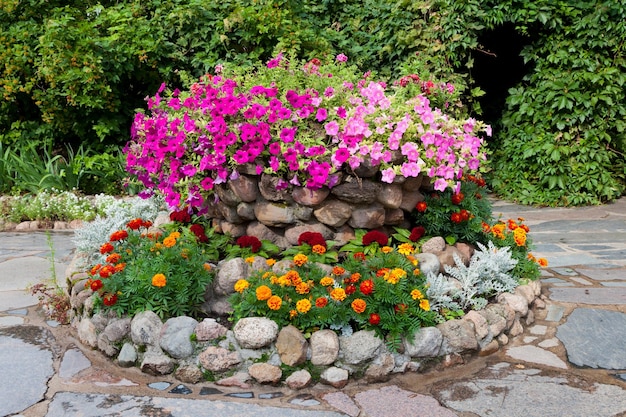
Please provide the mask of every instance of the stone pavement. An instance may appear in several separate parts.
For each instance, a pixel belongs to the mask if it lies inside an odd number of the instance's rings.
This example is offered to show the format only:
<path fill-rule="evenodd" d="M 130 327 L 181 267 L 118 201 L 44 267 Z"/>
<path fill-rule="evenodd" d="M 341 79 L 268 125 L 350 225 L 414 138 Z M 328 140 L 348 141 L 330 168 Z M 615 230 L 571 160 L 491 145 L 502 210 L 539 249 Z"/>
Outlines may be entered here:
<path fill-rule="evenodd" d="M 407 373 L 395 376 L 386 383 L 368 385 L 355 380 L 341 390 L 320 384 L 300 391 L 292 391 L 283 386 L 252 385 L 248 388 L 224 387 L 209 383 L 183 384 L 170 377 L 153 377 L 135 369 L 119 368 L 101 354 L 81 346 L 70 328 L 46 320 L 34 297 L 24 290 L 35 283 L 48 281 L 55 276 L 60 283 L 73 252 L 72 234 L 67 232 L 0 233 L 0 416 L 49 417 L 66 416 L 276 416 L 330 417 L 337 416 L 382 417 L 399 415 L 460 417 L 491 416 L 502 417 L 551 415 L 579 417 L 626 416 L 626 198 L 605 206 L 570 209 L 529 208 L 494 200 L 494 214 L 504 219 L 524 217 L 536 248 L 534 255 L 548 259 L 550 264 L 542 276 L 543 298 L 534 308 L 523 334 L 509 338 L 508 344 L 489 356 L 456 357 L 457 364 L 439 363 L 422 373 Z"/>

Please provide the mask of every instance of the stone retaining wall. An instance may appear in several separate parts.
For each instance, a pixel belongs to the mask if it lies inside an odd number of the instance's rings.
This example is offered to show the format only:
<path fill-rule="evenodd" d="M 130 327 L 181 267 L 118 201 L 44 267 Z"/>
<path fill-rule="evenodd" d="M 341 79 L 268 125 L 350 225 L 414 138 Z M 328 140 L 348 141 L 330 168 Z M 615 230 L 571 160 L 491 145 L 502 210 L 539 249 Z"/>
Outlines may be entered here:
<path fill-rule="evenodd" d="M 395 373 L 424 370 L 426 365 L 438 359 L 446 363 L 462 362 L 462 354 L 488 355 L 497 351 L 513 337 L 523 333 L 523 323 L 529 324 L 534 321 L 533 307 L 544 308 L 545 304 L 539 297 L 541 289 L 539 281 L 517 287 L 514 293 L 501 293 L 495 301 L 480 311 L 470 311 L 463 318 L 447 321 L 436 326 L 421 329 L 414 337 L 404 340 L 397 352 L 390 351 L 382 340 L 369 331 L 358 331 L 350 335 L 339 336 L 335 331 L 325 329 L 312 333 L 308 339 L 292 325 L 279 330 L 277 323 L 262 317 L 241 318 L 231 330 L 210 317 L 199 322 L 189 317 L 176 317 L 163 322 L 157 315 L 149 311 L 125 318 L 100 312 L 93 315 L 93 293 L 84 287 L 85 277 L 78 277 L 71 288 L 71 301 L 73 312 L 72 325 L 76 330 L 81 343 L 104 353 L 120 366 L 127 367 L 137 366 L 147 373 L 157 375 L 172 374 L 184 383 L 197 383 L 211 375 L 221 385 L 247 386 L 249 381 L 274 384 L 282 382 L 294 389 L 303 388 L 313 382 L 314 377 L 307 369 L 315 368 L 320 374 L 320 381 L 336 387 L 343 387 L 351 377 L 363 377 L 368 382 L 384 381 Z M 300 369 L 288 376 L 283 374 L 284 365 Z"/>
<path fill-rule="evenodd" d="M 328 240 L 347 242 L 354 234 L 354 229 L 374 229 L 397 226 L 408 227 L 407 214 L 412 211 L 417 203 L 424 200 L 423 191 L 428 190 L 430 182 L 422 176 L 411 178 L 397 177 L 393 184 L 383 183 L 374 179 L 379 169 L 363 164 L 356 172 L 357 176 L 341 173 L 339 183 L 330 189 L 326 187 L 316 190 L 295 186 L 281 189 L 278 178 L 267 175 L 255 175 L 243 173 L 237 178 L 217 187 L 216 192 L 220 200 L 212 205 L 207 216 L 214 219 L 214 225 L 218 231 L 227 232 L 233 236 L 252 235 L 272 242 L 283 248 L 297 245 L 297 239 L 303 231 L 318 231 Z"/>

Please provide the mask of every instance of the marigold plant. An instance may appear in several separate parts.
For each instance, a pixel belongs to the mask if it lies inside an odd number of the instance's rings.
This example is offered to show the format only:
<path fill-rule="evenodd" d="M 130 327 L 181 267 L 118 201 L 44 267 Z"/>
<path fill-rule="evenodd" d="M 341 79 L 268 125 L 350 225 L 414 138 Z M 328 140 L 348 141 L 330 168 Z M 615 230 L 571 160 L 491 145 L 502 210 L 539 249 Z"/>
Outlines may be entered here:
<path fill-rule="evenodd" d="M 216 248 L 201 242 L 199 235 L 191 231 L 189 225 L 170 224 L 159 230 L 150 229 L 151 223 L 139 219 L 134 219 L 128 223 L 126 228 L 116 231 L 101 245 L 100 252 L 104 258 L 102 262 L 89 269 L 90 278 L 85 285 L 97 295 L 96 308 L 110 309 L 120 314 L 133 315 L 140 311 L 151 310 L 164 319 L 182 315 L 198 315 L 207 286 L 213 280 L 214 270 L 205 266 L 210 262 L 216 262 Z M 211 245 L 223 245 L 225 237 L 215 236 Z M 212 229 L 207 232 L 212 235 Z"/>

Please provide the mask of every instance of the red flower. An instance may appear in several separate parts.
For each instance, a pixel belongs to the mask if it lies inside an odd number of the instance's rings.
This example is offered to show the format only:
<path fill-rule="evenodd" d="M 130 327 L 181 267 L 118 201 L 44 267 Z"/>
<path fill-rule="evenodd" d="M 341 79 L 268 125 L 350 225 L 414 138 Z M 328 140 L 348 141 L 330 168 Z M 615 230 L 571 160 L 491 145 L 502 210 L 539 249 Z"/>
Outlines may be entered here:
<path fill-rule="evenodd" d="M 328 299 L 325 297 L 320 297 L 316 299 L 315 302 L 316 307 L 321 308 L 325 307 L 328 303 Z"/>
<path fill-rule="evenodd" d="M 394 305 L 394 309 L 397 314 L 403 314 L 407 311 L 408 307 L 406 304 L 399 304 L 395 306 Z"/>
<path fill-rule="evenodd" d="M 125 239 L 128 237 L 128 232 L 125 230 L 119 230 L 112 233 L 109 240 L 112 242 L 113 242 Z"/>
<path fill-rule="evenodd" d="M 374 284 L 372 280 L 366 280 L 362 282 L 361 283 L 359 287 L 359 288 L 362 294 L 367 295 L 371 295 L 374 290 Z"/>
<path fill-rule="evenodd" d="M 100 248 L 100 253 L 104 255 L 104 254 L 112 252 L 114 250 L 114 246 L 111 243 L 107 242 L 108 243 L 104 243 Z"/>
<path fill-rule="evenodd" d="M 99 273 L 100 277 L 104 278 L 108 278 L 109 277 L 116 272 L 114 266 L 110 265 L 104 265 L 99 271 Z"/>
<path fill-rule="evenodd" d="M 463 209 L 459 211 L 462 221 L 466 221 L 469 220 L 470 216 L 470 214 L 467 210 Z"/>
<path fill-rule="evenodd" d="M 425 201 L 421 201 L 416 204 L 416 210 L 420 213 L 424 213 L 427 209 L 427 204 Z"/>
<path fill-rule="evenodd" d="M 457 223 L 458 224 L 462 222 L 462 218 L 461 213 L 457 212 L 451 214 L 450 218 L 453 223 Z"/>
<path fill-rule="evenodd" d="M 91 290 L 95 292 L 96 291 L 103 287 L 103 283 L 101 280 L 97 279 L 97 280 L 92 281 L 90 285 Z"/>
<path fill-rule="evenodd" d="M 413 228 L 409 237 L 409 241 L 415 242 L 425 235 L 425 228 L 421 226 L 420 226 Z"/>
<path fill-rule="evenodd" d="M 375 242 L 382 246 L 387 245 L 389 238 L 384 232 L 373 230 L 368 232 L 363 236 L 362 240 L 362 244 L 367 246 Z"/>
<path fill-rule="evenodd" d="M 453 204 L 458 205 L 463 201 L 465 196 L 464 195 L 463 193 L 459 192 L 459 193 L 452 195 L 451 200 Z"/>
<path fill-rule="evenodd" d="M 117 295 L 115 294 L 106 294 L 103 298 L 103 304 L 106 306 L 112 306 L 116 304 L 117 300 Z"/>
<path fill-rule="evenodd" d="M 173 221 L 181 223 L 190 223 L 191 221 L 191 217 L 187 209 L 184 209 L 170 213 L 170 220 Z"/>
<path fill-rule="evenodd" d="M 327 244 L 322 234 L 318 232 L 303 232 L 298 239 L 298 245 L 307 244 L 311 246 L 320 245 L 326 248 Z"/>
<path fill-rule="evenodd" d="M 362 252 L 357 252 L 353 254 L 353 258 L 356 260 L 365 261 L 366 259 L 366 257 L 364 253 Z"/>
<path fill-rule="evenodd" d="M 369 317 L 369 323 L 372 325 L 377 325 L 379 324 L 381 319 L 379 314 L 375 313 L 371 313 Z"/>
<path fill-rule="evenodd" d="M 207 236 L 206 235 L 205 230 L 203 226 L 199 224 L 194 224 L 190 226 L 190 230 L 196 237 L 199 242 L 203 243 L 207 243 L 209 240 Z"/>
<path fill-rule="evenodd" d="M 345 290 L 346 294 L 349 295 L 354 294 L 352 293 L 356 292 L 356 286 L 352 284 L 351 284 L 347 286 Z"/>
<path fill-rule="evenodd" d="M 262 244 L 261 242 L 258 238 L 254 236 L 245 235 L 240 237 L 236 240 L 236 244 L 243 248 L 246 247 L 250 247 L 252 252 L 254 253 L 258 252 L 261 248 Z"/>
<path fill-rule="evenodd" d="M 127 223 L 127 227 L 133 230 L 137 230 L 141 227 L 142 227 L 144 223 L 142 219 L 138 218 L 132 220 Z"/>

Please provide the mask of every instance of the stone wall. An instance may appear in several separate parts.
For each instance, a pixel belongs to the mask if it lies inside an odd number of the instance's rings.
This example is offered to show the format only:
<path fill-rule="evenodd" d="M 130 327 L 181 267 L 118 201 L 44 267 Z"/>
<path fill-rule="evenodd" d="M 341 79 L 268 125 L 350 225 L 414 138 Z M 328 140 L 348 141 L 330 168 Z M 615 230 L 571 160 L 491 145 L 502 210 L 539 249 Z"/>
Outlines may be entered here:
<path fill-rule="evenodd" d="M 395 183 L 388 184 L 376 180 L 379 170 L 365 165 L 356 170 L 356 176 L 343 173 L 337 185 L 330 189 L 326 187 L 316 190 L 296 186 L 280 189 L 278 178 L 264 174 L 259 176 L 243 173 L 237 178 L 217 187 L 215 191 L 220 200 L 211 206 L 208 216 L 214 219 L 213 225 L 219 231 L 229 233 L 233 236 L 252 235 L 264 240 L 268 240 L 283 248 L 297 245 L 297 240 L 302 231 L 315 231 L 321 233 L 325 239 L 345 243 L 354 236 L 354 229 L 382 229 L 400 226 L 407 228 L 409 224 L 407 214 L 414 209 L 416 204 L 424 199 L 423 192 L 430 182 L 422 176 L 411 178 L 396 177 Z"/>

